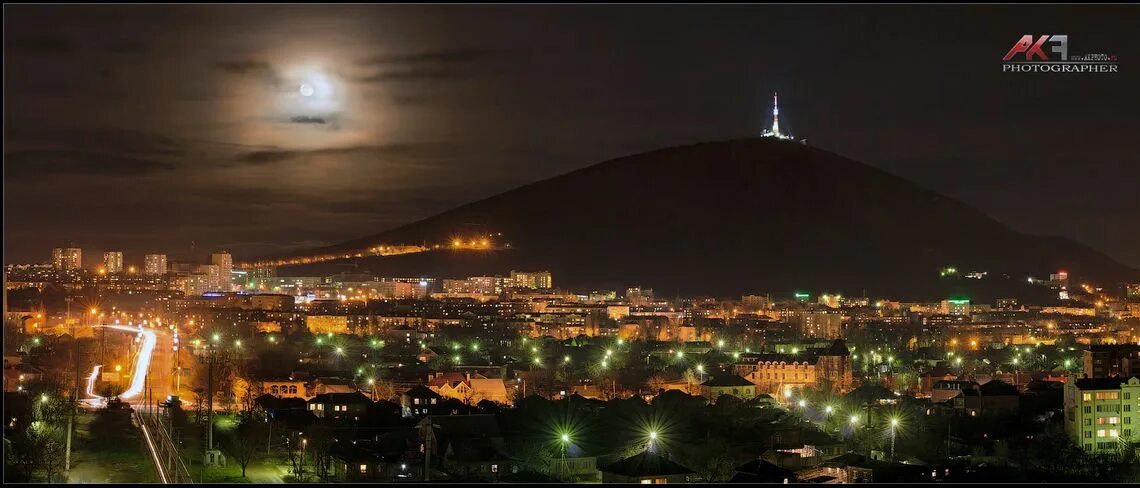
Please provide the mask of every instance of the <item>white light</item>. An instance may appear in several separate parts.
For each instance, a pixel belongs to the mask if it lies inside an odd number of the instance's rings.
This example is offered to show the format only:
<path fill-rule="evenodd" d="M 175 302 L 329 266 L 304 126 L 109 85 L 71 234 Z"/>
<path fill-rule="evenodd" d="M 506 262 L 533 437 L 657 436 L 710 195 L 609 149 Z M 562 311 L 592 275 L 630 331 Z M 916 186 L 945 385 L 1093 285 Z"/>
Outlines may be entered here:
<path fill-rule="evenodd" d="M 313 86 L 306 83 L 302 83 L 299 88 L 300 94 L 305 97 L 311 97 L 315 92 Z"/>

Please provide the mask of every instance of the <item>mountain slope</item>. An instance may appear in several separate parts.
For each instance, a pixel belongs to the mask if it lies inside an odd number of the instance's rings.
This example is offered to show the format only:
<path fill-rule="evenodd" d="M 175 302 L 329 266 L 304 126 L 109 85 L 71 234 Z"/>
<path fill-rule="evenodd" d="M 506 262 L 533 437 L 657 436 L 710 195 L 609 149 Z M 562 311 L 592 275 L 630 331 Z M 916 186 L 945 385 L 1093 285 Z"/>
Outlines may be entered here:
<path fill-rule="evenodd" d="M 1064 239 L 1018 234 L 973 208 L 866 165 L 809 146 L 766 139 L 746 139 L 670 148 L 612 160 L 525 186 L 382 233 L 312 252 L 357 249 L 380 244 L 439 242 L 479 232 L 502 233 L 513 249 L 499 252 L 443 251 L 363 260 L 370 270 L 385 275 L 402 274 L 450 277 L 507 272 L 512 269 L 550 269 L 559 285 L 581 287 L 618 287 L 640 284 L 671 293 L 736 294 L 753 291 L 787 291 L 797 288 L 895 294 L 936 292 L 939 268 L 946 266 L 1021 277 L 1065 269 L 1073 276 L 1106 281 L 1133 279 L 1140 274 L 1089 248 Z"/>

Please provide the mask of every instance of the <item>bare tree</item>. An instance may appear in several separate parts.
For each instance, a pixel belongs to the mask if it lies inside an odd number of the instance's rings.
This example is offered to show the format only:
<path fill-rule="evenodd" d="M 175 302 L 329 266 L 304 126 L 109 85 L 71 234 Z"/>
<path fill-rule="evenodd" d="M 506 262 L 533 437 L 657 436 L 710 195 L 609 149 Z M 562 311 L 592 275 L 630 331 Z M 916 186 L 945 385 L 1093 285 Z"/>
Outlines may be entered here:
<path fill-rule="evenodd" d="M 242 470 L 242 477 L 246 477 L 246 469 L 255 457 L 263 435 L 262 423 L 247 417 L 237 426 L 229 437 L 229 447 L 230 453 L 234 460 L 238 462 Z"/>

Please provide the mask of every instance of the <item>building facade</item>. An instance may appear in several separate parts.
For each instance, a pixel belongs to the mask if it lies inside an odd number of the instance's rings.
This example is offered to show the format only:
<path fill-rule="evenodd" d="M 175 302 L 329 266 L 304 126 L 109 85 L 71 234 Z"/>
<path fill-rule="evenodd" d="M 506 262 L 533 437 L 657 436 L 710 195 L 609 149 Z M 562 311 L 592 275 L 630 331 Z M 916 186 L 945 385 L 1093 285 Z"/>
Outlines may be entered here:
<path fill-rule="evenodd" d="M 1121 377 L 1105 378 L 1070 378 L 1065 386 L 1064 403 L 1066 432 L 1074 442 L 1089 453 L 1111 453 L 1123 448 L 1126 442 L 1137 442 L 1140 432 L 1136 431 L 1140 424 L 1140 378 L 1134 376 L 1126 378 Z"/>
<path fill-rule="evenodd" d="M 106 251 L 103 256 L 103 266 L 106 272 L 111 274 L 123 272 L 123 253 L 119 251 Z"/>
<path fill-rule="evenodd" d="M 144 256 L 144 274 L 151 276 L 159 276 L 167 274 L 167 258 L 165 254 L 148 254 Z"/>

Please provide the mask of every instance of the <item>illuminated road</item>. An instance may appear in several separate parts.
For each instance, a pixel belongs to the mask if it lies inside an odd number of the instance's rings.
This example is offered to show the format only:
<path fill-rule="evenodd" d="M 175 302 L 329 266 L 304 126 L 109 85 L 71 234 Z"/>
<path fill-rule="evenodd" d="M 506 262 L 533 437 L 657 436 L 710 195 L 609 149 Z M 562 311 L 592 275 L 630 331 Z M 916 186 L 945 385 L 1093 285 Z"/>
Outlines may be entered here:
<path fill-rule="evenodd" d="M 170 393 L 169 381 L 169 373 L 168 364 L 161 364 L 154 367 L 156 363 L 169 363 L 170 354 L 164 354 L 160 351 L 156 352 L 160 332 L 165 340 L 167 335 L 163 329 L 157 330 L 135 326 L 115 325 L 102 325 L 95 326 L 139 335 L 142 340 L 131 376 L 131 382 L 128 388 L 118 396 L 132 404 L 144 403 L 148 400 L 145 395 L 147 387 L 152 388 L 151 397 L 163 398 Z M 104 405 L 107 399 L 95 393 L 94 389 L 95 384 L 103 365 L 96 365 L 88 379 L 87 389 L 86 393 L 89 398 L 85 400 L 89 405 L 96 406 Z"/>
<path fill-rule="evenodd" d="M 131 385 L 118 397 L 129 402 L 136 408 L 134 414 L 135 424 L 142 432 L 146 447 L 155 466 L 160 480 L 164 484 L 190 480 L 186 467 L 180 458 L 173 472 L 169 473 L 163 459 L 172 459 L 171 451 L 177 451 L 160 425 L 156 402 L 165 397 L 173 388 L 170 383 L 171 360 L 175 349 L 176 333 L 170 334 L 163 328 L 154 329 L 137 326 L 111 325 L 98 325 L 105 328 L 136 334 L 141 340 L 131 377 Z M 87 380 L 85 403 L 96 408 L 105 405 L 108 399 L 95 393 L 94 387 L 104 365 L 96 365 Z M 160 337 L 164 339 L 164 347 L 158 348 Z"/>

